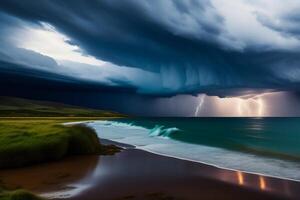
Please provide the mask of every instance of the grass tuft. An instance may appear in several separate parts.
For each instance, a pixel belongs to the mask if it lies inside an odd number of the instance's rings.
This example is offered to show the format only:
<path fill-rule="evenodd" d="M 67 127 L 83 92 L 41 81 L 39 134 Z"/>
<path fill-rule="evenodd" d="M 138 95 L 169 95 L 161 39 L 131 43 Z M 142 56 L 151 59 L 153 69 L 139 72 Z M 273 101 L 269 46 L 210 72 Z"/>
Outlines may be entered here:
<path fill-rule="evenodd" d="M 94 131 L 91 129 L 82 125 L 66 126 L 60 125 L 54 120 L 4 120 L 0 122 L 0 168 L 16 167 L 20 167 L 36 163 L 58 160 L 67 155 L 95 154 L 100 153 L 102 148 L 98 138 Z"/>
<path fill-rule="evenodd" d="M 28 100 L 24 99 L 9 97 L 0 97 L 0 168 L 8 168 L 21 167 L 38 163 L 58 160 L 68 155 L 98 154 L 107 155 L 111 155 L 121 150 L 113 145 L 101 145 L 95 132 L 91 129 L 83 125 L 65 126 L 62 125 L 63 122 L 86 120 L 88 119 L 108 117 L 125 117 L 122 114 L 100 110 L 89 109 L 66 105 L 57 103 Z M 0 200 L 42 200 L 42 198 L 36 196 L 28 191 L 22 190 L 9 191 L 5 190 L 0 187 Z"/>
<path fill-rule="evenodd" d="M 6 191 L 0 191 L 0 200 L 43 200 L 43 198 L 37 196 L 27 191 L 23 190 L 16 190 L 14 191 L 10 191 L 12 192 Z"/>

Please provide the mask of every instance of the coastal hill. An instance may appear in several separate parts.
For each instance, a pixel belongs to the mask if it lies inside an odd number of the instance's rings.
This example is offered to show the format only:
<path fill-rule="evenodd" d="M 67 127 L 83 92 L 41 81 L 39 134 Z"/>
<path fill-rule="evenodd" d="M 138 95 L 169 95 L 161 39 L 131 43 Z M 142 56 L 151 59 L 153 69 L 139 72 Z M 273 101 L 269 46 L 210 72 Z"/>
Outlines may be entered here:
<path fill-rule="evenodd" d="M 100 110 L 85 108 L 58 103 L 46 101 L 29 100 L 27 99 L 12 97 L 0 96 L 0 117 L 121 117 L 126 115 L 115 112 Z"/>
<path fill-rule="evenodd" d="M 11 167 L 19 167 L 36 163 L 43 162 L 50 160 L 57 160 L 71 154 L 92 154 L 96 153 L 103 154 L 109 153 L 110 149 L 105 148 L 100 143 L 95 131 L 81 124 L 76 125 L 64 126 L 63 123 L 85 120 L 96 119 L 104 119 L 114 117 L 124 117 L 125 115 L 113 112 L 83 108 L 59 103 L 30 100 L 12 97 L 0 97 L 0 168 Z"/>
<path fill-rule="evenodd" d="M 94 130 L 82 124 L 78 124 L 66 126 L 62 123 L 91 119 L 104 119 L 114 117 L 126 117 L 124 115 L 114 112 L 84 108 L 58 103 L 43 101 L 30 100 L 12 97 L 0 96 L 0 169 L 5 168 L 18 168 L 36 164 L 60 160 L 71 155 L 110 155 L 120 151 L 120 148 L 113 145 L 102 145 Z M 0 200 L 14 200 L 18 199 L 35 200 L 45 199 L 36 196 L 28 191 L 15 188 L 10 188 L 1 182 L 0 187 Z"/>

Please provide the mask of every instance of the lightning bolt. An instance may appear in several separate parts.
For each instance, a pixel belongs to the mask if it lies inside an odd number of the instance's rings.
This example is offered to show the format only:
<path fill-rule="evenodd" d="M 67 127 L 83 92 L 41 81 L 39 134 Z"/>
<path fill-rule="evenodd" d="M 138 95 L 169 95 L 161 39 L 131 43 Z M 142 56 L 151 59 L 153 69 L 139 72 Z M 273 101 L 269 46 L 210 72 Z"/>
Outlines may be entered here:
<path fill-rule="evenodd" d="M 204 102 L 205 95 L 204 94 L 199 97 L 199 102 L 198 107 L 197 105 L 194 115 L 196 118 L 201 110 L 202 106 Z"/>
<path fill-rule="evenodd" d="M 258 106 L 258 114 L 257 112 L 258 116 L 263 116 L 264 112 L 264 107 L 263 100 L 260 98 L 259 97 L 256 101 L 256 102 Z"/>
<path fill-rule="evenodd" d="M 264 112 L 264 104 L 262 98 L 260 98 L 254 97 L 256 98 L 245 99 L 241 99 L 241 97 L 238 101 L 237 108 L 239 116 L 253 116 L 251 115 L 258 116 L 263 116 Z M 250 106 L 249 106 L 251 102 L 254 102 L 257 108 L 253 111 L 251 111 Z"/>

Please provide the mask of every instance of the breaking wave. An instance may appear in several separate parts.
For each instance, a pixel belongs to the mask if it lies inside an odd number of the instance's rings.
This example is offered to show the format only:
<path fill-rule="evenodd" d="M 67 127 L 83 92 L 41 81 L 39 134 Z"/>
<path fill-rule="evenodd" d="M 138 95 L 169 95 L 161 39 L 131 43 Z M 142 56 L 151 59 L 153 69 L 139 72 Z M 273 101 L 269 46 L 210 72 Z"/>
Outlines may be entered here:
<path fill-rule="evenodd" d="M 97 134 L 100 138 L 107 139 L 126 144 L 134 145 L 136 148 L 161 155 L 202 163 L 225 169 L 244 171 L 250 173 L 259 174 L 286 179 L 300 181 L 300 172 L 299 174 L 300 163 L 286 160 L 265 157 L 254 154 L 230 150 L 217 147 L 188 143 L 177 140 L 171 138 L 170 135 L 175 134 L 182 134 L 178 128 L 174 127 L 169 128 L 161 125 L 156 125 L 152 128 L 147 128 L 133 124 L 135 123 L 128 123 L 113 121 L 97 121 L 85 123 L 90 127 L 94 128 Z"/>
<path fill-rule="evenodd" d="M 165 128 L 165 126 L 157 125 L 152 129 L 150 130 L 149 135 L 152 137 L 158 136 L 161 137 L 168 139 L 169 138 L 171 134 L 176 133 L 180 131 L 181 130 L 175 127 L 169 128 Z"/>

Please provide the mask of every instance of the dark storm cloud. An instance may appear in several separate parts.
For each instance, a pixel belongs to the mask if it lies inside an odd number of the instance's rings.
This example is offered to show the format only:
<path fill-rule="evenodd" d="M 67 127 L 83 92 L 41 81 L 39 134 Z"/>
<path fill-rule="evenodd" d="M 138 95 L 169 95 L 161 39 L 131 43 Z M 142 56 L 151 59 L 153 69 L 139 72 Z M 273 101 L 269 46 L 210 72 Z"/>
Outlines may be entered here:
<path fill-rule="evenodd" d="M 81 0 L 65 1 L 54 0 L 50 1 L 42 0 L 38 1 L 32 0 L 23 1 L 15 0 L 1 0 L 0 9 L 10 15 L 38 24 L 45 22 L 53 25 L 56 29 L 70 37 L 70 43 L 78 45 L 88 54 L 121 66 L 125 66 L 142 69 L 158 73 L 161 78 L 160 89 L 151 91 L 149 84 L 143 92 L 155 95 L 172 95 L 180 93 L 196 94 L 204 91 L 209 94 L 222 96 L 244 94 L 243 90 L 250 88 L 260 90 L 268 89 L 281 90 L 298 90 L 300 81 L 300 70 L 299 72 L 300 56 L 299 51 L 288 51 L 280 49 L 249 49 L 237 50 L 230 40 L 234 43 L 235 38 L 227 38 L 223 17 L 218 13 L 210 1 L 186 0 L 172 0 L 168 1 L 154 0 L 104 0 L 98 1 L 94 0 L 86 1 Z M 120 85 L 128 83 L 121 80 L 114 80 Z"/>
<path fill-rule="evenodd" d="M 101 1 L 88 1 L 82 1 L 47 1 L 37 4 L 35 1 L 23 3 L 10 1 L 6 8 L 21 16 L 29 19 L 49 22 L 73 39 L 73 43 L 78 45 L 93 55 L 106 61 L 110 61 L 116 64 L 147 69 L 156 71 L 160 69 L 160 65 L 178 63 L 176 58 L 182 57 L 183 62 L 190 57 L 190 53 L 194 51 L 194 45 L 192 45 L 184 55 L 177 50 L 181 48 L 186 49 L 186 44 L 192 44 L 195 40 L 180 35 L 198 34 L 202 37 L 214 41 L 215 36 L 220 31 L 218 25 L 221 20 L 217 15 L 208 21 L 201 17 L 197 18 L 189 17 L 195 22 L 195 27 L 190 26 L 188 18 L 186 23 L 178 24 L 180 18 L 190 14 L 182 5 L 194 7 L 194 10 L 205 13 L 207 0 L 197 4 L 198 1 L 185 1 L 190 3 L 183 4 L 178 1 L 169 1 L 174 3 L 161 3 L 164 1 L 138 1 L 134 0 L 120 1 L 111 1 L 107 0 Z M 162 21 L 160 16 L 168 18 L 168 12 L 172 13 L 172 8 L 166 6 L 174 6 L 174 13 L 180 13 L 180 15 L 170 16 L 170 20 Z M 183 31 L 188 28 L 195 29 L 193 33 Z"/>
<path fill-rule="evenodd" d="M 261 13 L 257 13 L 257 19 L 265 26 L 269 28 L 279 32 L 288 37 L 295 37 L 300 38 L 300 17 L 299 8 L 295 9 L 288 9 L 287 12 L 281 14 L 274 19 Z"/>
<path fill-rule="evenodd" d="M 134 87 L 120 87 L 115 87 L 104 85 L 98 82 L 77 79 L 73 77 L 61 75 L 54 73 L 49 72 L 42 70 L 31 68 L 24 65 L 0 61 L 0 87 L 1 95 L 14 95 L 33 92 L 36 91 L 42 91 L 46 93 L 51 91 L 80 92 L 103 92 L 107 91 L 114 92 L 123 92 L 134 93 L 135 89 Z"/>
<path fill-rule="evenodd" d="M 67 88 L 71 90 L 92 90 L 96 91 L 105 90 L 134 92 L 137 88 L 125 77 L 120 76 L 110 77 L 108 73 L 102 73 L 100 67 L 86 64 L 65 61 L 61 61 L 62 64 L 58 64 L 53 58 L 41 54 L 37 52 L 22 48 L 17 47 L 14 43 L 14 38 L 23 35 L 16 36 L 14 32 L 23 31 L 28 26 L 35 26 L 37 25 L 27 23 L 17 18 L 0 12 L 0 76 L 2 87 L 1 93 L 5 90 L 9 90 L 13 87 L 19 88 L 19 90 L 24 90 L 24 86 L 28 87 L 27 89 L 43 88 L 48 89 L 66 90 Z M 83 72 L 88 71 L 96 76 L 92 79 L 90 74 L 85 73 Z M 84 70 L 80 70 L 80 68 L 84 68 Z M 102 77 L 98 77 L 104 74 Z"/>
<path fill-rule="evenodd" d="M 35 90 L 46 90 L 77 91 L 121 91 L 134 92 L 136 89 L 131 83 L 123 84 L 117 87 L 113 87 L 104 81 L 100 81 L 88 79 L 84 79 L 79 76 L 72 75 L 72 72 L 68 73 L 63 73 L 63 69 L 68 71 L 68 67 L 60 65 L 52 58 L 30 50 L 19 48 L 14 45 L 14 33 L 23 29 L 27 26 L 41 26 L 33 23 L 26 23 L 20 19 L 0 12 L 0 88 L 1 95 L 8 94 L 12 95 L 21 92 L 27 93 Z"/>

